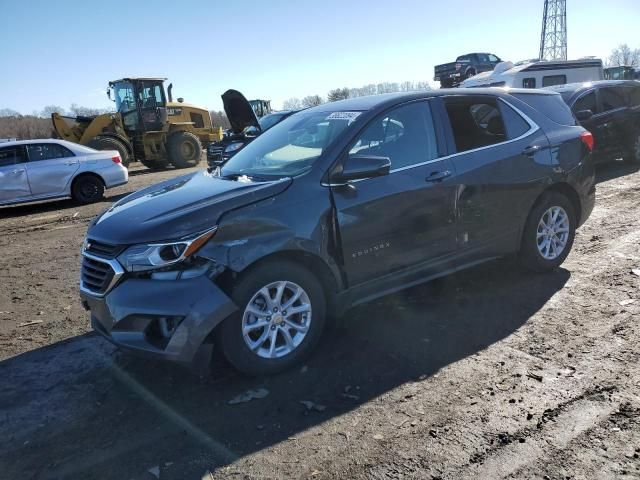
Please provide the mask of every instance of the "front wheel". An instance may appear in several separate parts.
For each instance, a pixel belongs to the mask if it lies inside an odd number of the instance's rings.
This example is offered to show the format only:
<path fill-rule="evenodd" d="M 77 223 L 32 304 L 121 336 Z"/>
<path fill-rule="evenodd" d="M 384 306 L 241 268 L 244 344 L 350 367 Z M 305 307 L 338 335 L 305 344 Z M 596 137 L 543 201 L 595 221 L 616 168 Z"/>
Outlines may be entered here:
<path fill-rule="evenodd" d="M 634 165 L 640 165 L 640 131 L 633 136 L 627 155 L 625 155 L 624 160 L 628 163 Z"/>
<path fill-rule="evenodd" d="M 249 375 L 276 374 L 300 362 L 311 352 L 318 342 L 324 329 L 326 312 L 326 300 L 322 286 L 312 273 L 303 267 L 289 262 L 268 262 L 248 271 L 232 288 L 231 297 L 240 309 L 239 314 L 231 316 L 223 322 L 218 333 L 218 344 L 227 360 L 238 370 Z"/>
<path fill-rule="evenodd" d="M 171 163 L 177 168 L 185 168 L 197 166 L 200 161 L 202 153 L 202 146 L 197 136 L 191 132 L 181 131 L 173 134 L 169 137 L 167 147 Z"/>
<path fill-rule="evenodd" d="M 531 210 L 524 229 L 520 253 L 520 262 L 528 269 L 539 272 L 550 271 L 560 266 L 568 255 L 572 247 L 575 235 L 576 223 L 576 215 L 572 204 L 567 197 L 557 192 L 546 192 Z"/>

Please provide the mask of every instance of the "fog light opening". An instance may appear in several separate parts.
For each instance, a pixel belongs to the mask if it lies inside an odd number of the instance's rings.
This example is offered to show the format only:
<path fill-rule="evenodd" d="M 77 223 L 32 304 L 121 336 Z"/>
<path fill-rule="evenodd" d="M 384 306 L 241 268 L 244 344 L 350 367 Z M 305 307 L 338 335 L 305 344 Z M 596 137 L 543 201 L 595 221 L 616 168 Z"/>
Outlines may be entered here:
<path fill-rule="evenodd" d="M 157 320 L 160 332 L 163 338 L 168 339 L 172 337 L 181 321 L 183 317 L 159 317 Z"/>

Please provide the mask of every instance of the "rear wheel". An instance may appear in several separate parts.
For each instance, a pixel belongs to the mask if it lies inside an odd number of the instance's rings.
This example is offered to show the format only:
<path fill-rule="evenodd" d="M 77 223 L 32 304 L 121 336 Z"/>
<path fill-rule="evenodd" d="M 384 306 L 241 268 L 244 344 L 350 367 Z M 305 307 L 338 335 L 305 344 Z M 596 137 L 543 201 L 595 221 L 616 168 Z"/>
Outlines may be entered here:
<path fill-rule="evenodd" d="M 312 273 L 298 265 L 290 262 L 264 263 L 246 273 L 232 288 L 231 297 L 240 308 L 239 314 L 231 316 L 222 323 L 217 337 L 220 349 L 229 362 L 238 370 L 248 375 L 274 374 L 284 370 L 302 361 L 318 343 L 325 325 L 326 303 L 324 292 L 320 283 Z"/>
<path fill-rule="evenodd" d="M 569 254 L 574 241 L 576 225 L 576 216 L 573 205 L 567 197 L 557 192 L 546 192 L 531 210 L 524 229 L 520 253 L 520 262 L 528 269 L 539 272 L 550 271 L 560 266 Z"/>
<path fill-rule="evenodd" d="M 192 133 L 183 131 L 172 134 L 168 140 L 168 150 L 171 163 L 177 168 L 185 168 L 197 166 L 200 161 L 202 153 L 202 146 L 197 136 Z"/>
<path fill-rule="evenodd" d="M 80 176 L 75 179 L 72 185 L 72 196 L 75 201 L 81 204 L 86 204 L 95 202 L 100 200 L 104 197 L 105 185 L 101 179 L 94 175 L 85 175 Z"/>
<path fill-rule="evenodd" d="M 632 138 L 630 145 L 628 149 L 628 153 L 624 157 L 625 162 L 635 165 L 640 165 L 640 131 L 638 131 Z"/>
<path fill-rule="evenodd" d="M 128 167 L 130 163 L 131 159 L 127 148 L 125 144 L 121 141 L 115 138 L 109 137 L 95 137 L 89 142 L 88 146 L 95 149 L 100 150 L 115 150 L 119 152 L 122 164 L 126 167 Z"/>
<path fill-rule="evenodd" d="M 476 71 L 474 69 L 470 69 L 466 72 L 465 79 L 467 79 L 471 77 L 476 75 Z"/>

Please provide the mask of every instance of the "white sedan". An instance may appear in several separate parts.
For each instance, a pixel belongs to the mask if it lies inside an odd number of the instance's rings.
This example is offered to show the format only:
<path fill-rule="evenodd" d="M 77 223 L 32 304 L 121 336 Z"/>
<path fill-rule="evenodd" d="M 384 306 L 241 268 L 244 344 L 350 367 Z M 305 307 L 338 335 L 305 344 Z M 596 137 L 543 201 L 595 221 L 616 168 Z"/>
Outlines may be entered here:
<path fill-rule="evenodd" d="M 100 151 L 63 140 L 49 139 L 14 141 L 0 143 L 0 205 L 4 205 L 70 197 L 82 204 L 94 202 L 103 198 L 105 189 L 128 183 L 128 171 L 122 164 L 118 151 Z"/>

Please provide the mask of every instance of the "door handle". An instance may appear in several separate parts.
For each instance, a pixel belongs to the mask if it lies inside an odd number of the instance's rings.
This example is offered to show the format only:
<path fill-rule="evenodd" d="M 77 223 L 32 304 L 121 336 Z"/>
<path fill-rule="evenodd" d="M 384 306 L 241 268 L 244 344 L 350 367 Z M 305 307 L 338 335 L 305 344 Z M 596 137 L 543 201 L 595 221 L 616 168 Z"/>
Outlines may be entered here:
<path fill-rule="evenodd" d="M 450 176 L 451 176 L 451 172 L 447 170 L 443 171 L 439 171 L 433 172 L 427 177 L 426 177 L 425 181 L 430 182 L 438 182 Z"/>
<path fill-rule="evenodd" d="M 522 154 L 528 156 L 532 156 L 536 153 L 542 149 L 539 145 L 531 145 L 527 147 L 522 151 Z"/>
<path fill-rule="evenodd" d="M 69 165 L 74 165 L 77 163 L 74 161 L 69 161 L 64 163 L 66 164 L 64 165 L 71 166 Z"/>
<path fill-rule="evenodd" d="M 16 170 L 14 170 L 9 173 L 11 174 L 17 174 L 22 172 L 24 170 L 18 169 Z"/>

